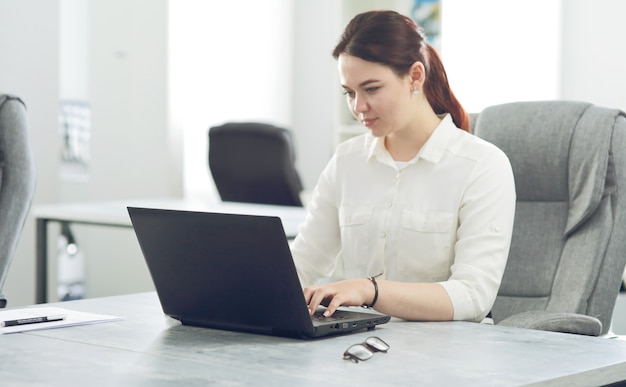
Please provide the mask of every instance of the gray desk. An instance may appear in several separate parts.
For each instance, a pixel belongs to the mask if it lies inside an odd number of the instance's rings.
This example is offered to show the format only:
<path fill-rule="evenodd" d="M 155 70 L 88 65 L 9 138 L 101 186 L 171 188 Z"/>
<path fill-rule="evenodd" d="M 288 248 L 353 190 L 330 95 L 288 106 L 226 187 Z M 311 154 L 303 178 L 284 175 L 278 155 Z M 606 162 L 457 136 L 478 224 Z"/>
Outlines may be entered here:
<path fill-rule="evenodd" d="M 147 207 L 197 211 L 212 211 L 217 212 L 277 216 L 281 218 L 287 237 L 292 239 L 297 233 L 297 227 L 303 221 L 307 211 L 300 207 L 294 207 L 230 202 L 210 203 L 181 199 L 129 199 L 127 200 L 72 203 L 41 205 L 34 207 L 32 212 L 36 222 L 35 303 L 47 302 L 48 276 L 48 224 L 51 222 L 84 224 L 113 227 L 132 227 L 127 211 L 127 206 Z"/>
<path fill-rule="evenodd" d="M 626 342 L 614 339 L 596 338 L 460 322 L 420 323 L 395 320 L 370 332 L 359 332 L 343 336 L 307 341 L 182 326 L 178 322 L 163 315 L 155 293 L 149 293 L 65 302 L 58 306 L 76 310 L 125 316 L 124 321 L 0 336 L 0 381 L 3 386 L 41 385 L 50 386 L 204 386 L 211 385 L 244 386 L 254 385 L 299 386 L 341 385 L 346 386 L 516 386 L 520 385 L 573 386 L 595 386 L 626 379 Z M 388 354 L 378 353 L 370 360 L 356 364 L 342 359 L 343 351 L 352 344 L 361 342 L 370 335 L 377 335 L 389 343 L 391 348 Z"/>

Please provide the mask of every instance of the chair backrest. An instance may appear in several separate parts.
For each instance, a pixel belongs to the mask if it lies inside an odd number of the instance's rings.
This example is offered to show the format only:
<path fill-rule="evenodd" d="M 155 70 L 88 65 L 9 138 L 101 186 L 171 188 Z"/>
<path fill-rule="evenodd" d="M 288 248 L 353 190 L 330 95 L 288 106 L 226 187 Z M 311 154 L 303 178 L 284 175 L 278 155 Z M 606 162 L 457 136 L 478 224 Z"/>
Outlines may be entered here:
<path fill-rule="evenodd" d="M 0 94 L 0 307 L 6 306 L 6 300 L 2 294 L 2 289 L 31 203 L 35 187 L 35 168 L 28 135 L 25 106 L 19 98 L 12 96 Z"/>
<path fill-rule="evenodd" d="M 262 123 L 244 122 L 240 123 L 228 123 L 209 128 L 209 167 L 218 191 L 223 201 L 243 202 L 292 206 L 302 206 L 301 198 L 302 184 L 295 166 L 295 151 L 291 132 L 284 128 Z"/>
<path fill-rule="evenodd" d="M 595 106 L 589 103 L 570 101 L 535 101 L 513 103 L 489 107 L 479 114 L 475 124 L 475 134 L 493 143 L 504 151 L 510 159 L 516 181 L 517 201 L 514 230 L 509 257 L 498 296 L 492 310 L 492 316 L 495 323 L 518 313 L 534 310 L 583 314 L 599 318 L 602 324 L 602 333 L 608 332 L 626 261 L 626 118 L 622 111 Z"/>

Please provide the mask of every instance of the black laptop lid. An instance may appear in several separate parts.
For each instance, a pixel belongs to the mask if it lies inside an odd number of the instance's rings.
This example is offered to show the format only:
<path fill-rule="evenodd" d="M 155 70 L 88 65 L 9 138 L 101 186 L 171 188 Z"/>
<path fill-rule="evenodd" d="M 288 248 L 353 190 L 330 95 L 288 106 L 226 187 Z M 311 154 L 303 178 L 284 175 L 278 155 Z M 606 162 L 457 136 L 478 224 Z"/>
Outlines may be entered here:
<path fill-rule="evenodd" d="M 274 217 L 167 210 L 129 207 L 129 213 L 141 248 L 165 314 L 180 320 L 185 324 L 225 329 L 284 335 L 306 336 L 314 332 L 280 218 Z"/>

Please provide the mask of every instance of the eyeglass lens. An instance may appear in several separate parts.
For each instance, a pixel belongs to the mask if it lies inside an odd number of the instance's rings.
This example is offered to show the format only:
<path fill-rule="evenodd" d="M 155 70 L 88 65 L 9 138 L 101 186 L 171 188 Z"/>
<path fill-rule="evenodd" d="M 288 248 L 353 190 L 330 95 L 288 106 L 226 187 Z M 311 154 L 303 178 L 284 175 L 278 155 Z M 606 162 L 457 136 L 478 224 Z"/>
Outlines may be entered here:
<path fill-rule="evenodd" d="M 387 352 L 390 348 L 388 344 L 381 339 L 377 337 L 369 337 L 363 343 L 350 346 L 344 353 L 344 359 L 349 360 L 355 361 L 355 362 L 368 360 L 373 356 L 374 352 Z"/>
<path fill-rule="evenodd" d="M 389 345 L 381 339 L 377 337 L 370 337 L 365 340 L 365 344 L 369 347 L 376 350 L 376 351 L 383 352 L 387 352 L 389 349 Z"/>

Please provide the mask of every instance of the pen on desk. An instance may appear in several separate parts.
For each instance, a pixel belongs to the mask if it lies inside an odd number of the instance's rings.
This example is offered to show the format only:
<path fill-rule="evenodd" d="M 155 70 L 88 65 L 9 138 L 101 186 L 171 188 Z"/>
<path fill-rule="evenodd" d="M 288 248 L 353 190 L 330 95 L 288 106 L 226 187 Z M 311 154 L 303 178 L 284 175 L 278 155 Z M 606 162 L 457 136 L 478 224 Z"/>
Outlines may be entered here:
<path fill-rule="evenodd" d="M 44 316 L 28 318 L 12 320 L 2 321 L 0 325 L 4 327 L 18 326 L 23 325 L 29 324 L 49 322 L 60 321 L 64 320 L 67 317 L 64 315 L 55 315 L 53 316 Z"/>

